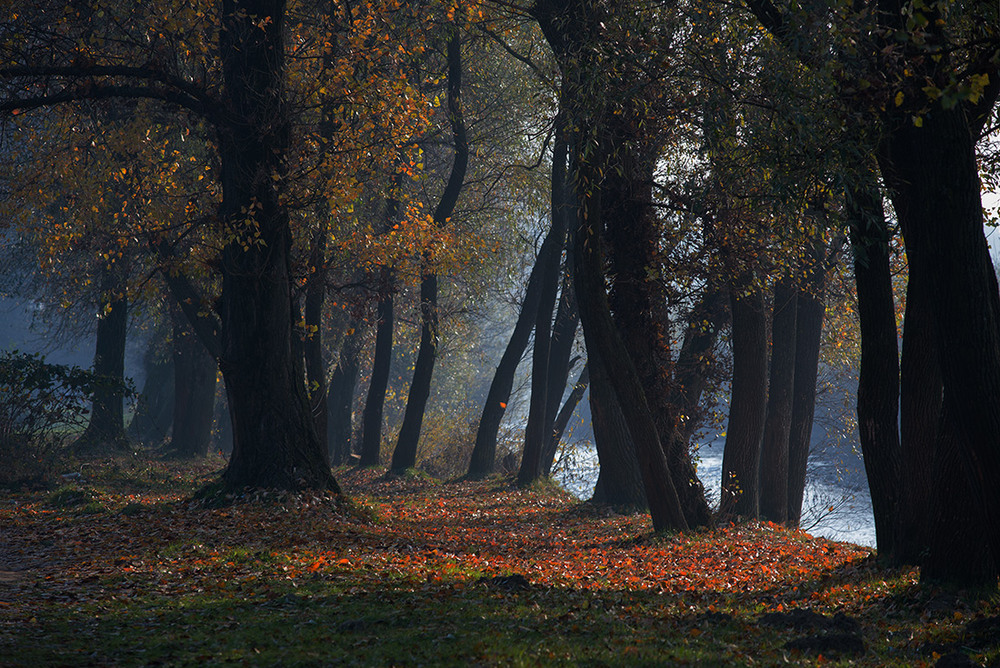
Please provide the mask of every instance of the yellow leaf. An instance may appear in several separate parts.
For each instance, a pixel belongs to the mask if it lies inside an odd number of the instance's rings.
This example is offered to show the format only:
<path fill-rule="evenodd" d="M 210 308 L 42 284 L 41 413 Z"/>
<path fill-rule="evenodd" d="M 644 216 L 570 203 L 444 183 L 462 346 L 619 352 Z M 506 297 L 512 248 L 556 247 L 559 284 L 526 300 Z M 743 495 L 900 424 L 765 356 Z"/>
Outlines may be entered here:
<path fill-rule="evenodd" d="M 902 91 L 898 91 L 895 97 L 895 106 L 900 107 L 904 99 L 904 95 Z"/>

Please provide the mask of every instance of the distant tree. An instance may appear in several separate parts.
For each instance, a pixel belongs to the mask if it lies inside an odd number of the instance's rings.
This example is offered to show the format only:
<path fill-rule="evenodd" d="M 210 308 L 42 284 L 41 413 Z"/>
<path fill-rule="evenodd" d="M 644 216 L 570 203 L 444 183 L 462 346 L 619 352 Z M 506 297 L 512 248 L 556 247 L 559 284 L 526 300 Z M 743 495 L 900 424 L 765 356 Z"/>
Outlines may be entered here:
<path fill-rule="evenodd" d="M 330 379 L 328 409 L 329 409 L 327 439 L 331 464 L 335 466 L 345 464 L 353 452 L 353 427 L 352 418 L 355 394 L 360 369 L 361 353 L 368 323 L 352 318 L 339 351 L 338 360 Z"/>
<path fill-rule="evenodd" d="M 551 183 L 551 229 L 541 248 L 532 275 L 537 271 L 538 294 L 533 326 L 534 337 L 531 372 L 531 390 L 528 419 L 525 427 L 524 448 L 518 475 L 518 485 L 529 485 L 544 474 L 543 453 L 551 437 L 552 416 L 548 414 L 550 401 L 549 376 L 553 312 L 558 294 L 562 253 L 571 211 L 567 198 L 568 193 L 566 176 L 568 145 L 565 115 L 559 114 L 555 120 Z M 563 379 L 558 389 L 560 396 L 565 383 Z"/>
<path fill-rule="evenodd" d="M 421 341 L 402 426 L 391 463 L 391 471 L 398 473 L 415 466 L 418 443 L 438 346 L 438 276 L 434 268 L 426 268 L 422 276 L 420 289 Z M 436 226 L 443 227 L 448 223 L 455 209 L 465 179 L 469 158 L 469 148 L 461 98 L 462 88 L 461 35 L 454 28 L 447 45 L 447 109 L 454 142 L 454 159 L 448 181 L 434 212 L 433 221 Z"/>
<path fill-rule="evenodd" d="M 125 351 L 128 326 L 128 300 L 124 278 L 119 267 L 103 268 L 101 280 L 102 311 L 98 316 L 97 333 L 93 369 L 96 375 L 109 381 L 106 386 L 97 388 L 93 396 L 89 421 L 85 430 L 75 442 L 73 448 L 78 455 L 85 456 L 106 451 L 110 447 L 113 451 L 127 448 L 128 439 L 125 433 L 124 412 L 124 396 L 119 388 L 124 380 Z"/>
<path fill-rule="evenodd" d="M 172 331 L 172 355 L 174 374 L 174 390 L 172 432 L 169 446 L 172 456 L 184 458 L 205 457 L 209 451 L 213 429 L 216 388 L 217 364 L 177 307 L 171 308 Z"/>

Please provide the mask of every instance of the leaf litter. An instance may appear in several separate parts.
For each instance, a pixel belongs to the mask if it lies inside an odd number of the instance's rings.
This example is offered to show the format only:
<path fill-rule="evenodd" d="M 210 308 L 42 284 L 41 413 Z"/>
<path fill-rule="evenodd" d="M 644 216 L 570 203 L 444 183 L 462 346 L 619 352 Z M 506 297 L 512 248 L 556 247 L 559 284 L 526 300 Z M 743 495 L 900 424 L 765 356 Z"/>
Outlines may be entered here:
<path fill-rule="evenodd" d="M 190 499 L 221 464 L 221 459 L 194 464 L 150 462 L 106 463 L 72 483 L 79 494 L 4 493 L 0 498 L 0 666 L 63 662 L 130 665 L 239 661 L 255 665 L 478 663 L 482 665 L 645 662 L 930 665 L 946 652 L 967 651 L 978 661 L 996 660 L 1000 647 L 964 631 L 969 624 L 987 625 L 998 616 L 998 601 L 954 598 L 941 605 L 942 594 L 917 586 L 917 570 L 881 570 L 868 548 L 819 538 L 762 521 L 681 534 L 654 535 L 647 515 L 626 515 L 576 500 L 554 488 L 519 490 L 508 480 L 438 482 L 414 477 L 388 478 L 379 469 L 341 469 L 337 476 L 349 500 L 315 492 L 293 495 L 250 491 L 217 508 Z M 163 637 L 151 645 L 150 630 Z M 78 498 L 77 505 L 51 501 Z"/>

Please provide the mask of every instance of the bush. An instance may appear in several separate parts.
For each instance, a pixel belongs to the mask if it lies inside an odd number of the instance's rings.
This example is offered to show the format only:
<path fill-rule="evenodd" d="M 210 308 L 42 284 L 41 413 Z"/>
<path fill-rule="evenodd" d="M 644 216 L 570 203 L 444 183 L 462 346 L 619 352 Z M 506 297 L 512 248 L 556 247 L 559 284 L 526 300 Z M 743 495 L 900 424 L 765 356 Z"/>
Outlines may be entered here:
<path fill-rule="evenodd" d="M 9 486 L 36 485 L 48 483 L 65 448 L 68 437 L 84 426 L 89 413 L 89 404 L 96 390 L 115 382 L 78 367 L 46 363 L 42 355 L 21 353 L 15 350 L 0 352 L 0 485 Z"/>
<path fill-rule="evenodd" d="M 461 407 L 457 409 L 429 412 L 424 418 L 418 450 L 419 468 L 437 479 L 451 479 L 466 474 L 478 424 L 473 417 L 472 408 Z"/>

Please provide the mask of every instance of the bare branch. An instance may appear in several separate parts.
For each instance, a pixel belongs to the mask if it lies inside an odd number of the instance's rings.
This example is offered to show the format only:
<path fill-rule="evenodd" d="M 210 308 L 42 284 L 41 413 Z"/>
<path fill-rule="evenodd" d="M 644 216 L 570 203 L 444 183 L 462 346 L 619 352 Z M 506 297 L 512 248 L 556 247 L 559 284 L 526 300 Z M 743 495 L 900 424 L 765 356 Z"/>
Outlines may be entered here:
<path fill-rule="evenodd" d="M 0 101 L 0 112 L 15 112 L 52 106 L 82 100 L 94 100 L 118 98 L 145 99 L 157 100 L 186 109 L 217 125 L 222 124 L 224 120 L 220 111 L 222 106 L 209 101 L 212 99 L 205 95 L 203 99 L 193 97 L 185 92 L 170 88 L 148 85 L 118 85 L 102 84 L 86 81 L 58 92 L 34 96 L 8 98 Z M 5 75 L 0 70 L 0 79 Z"/>

